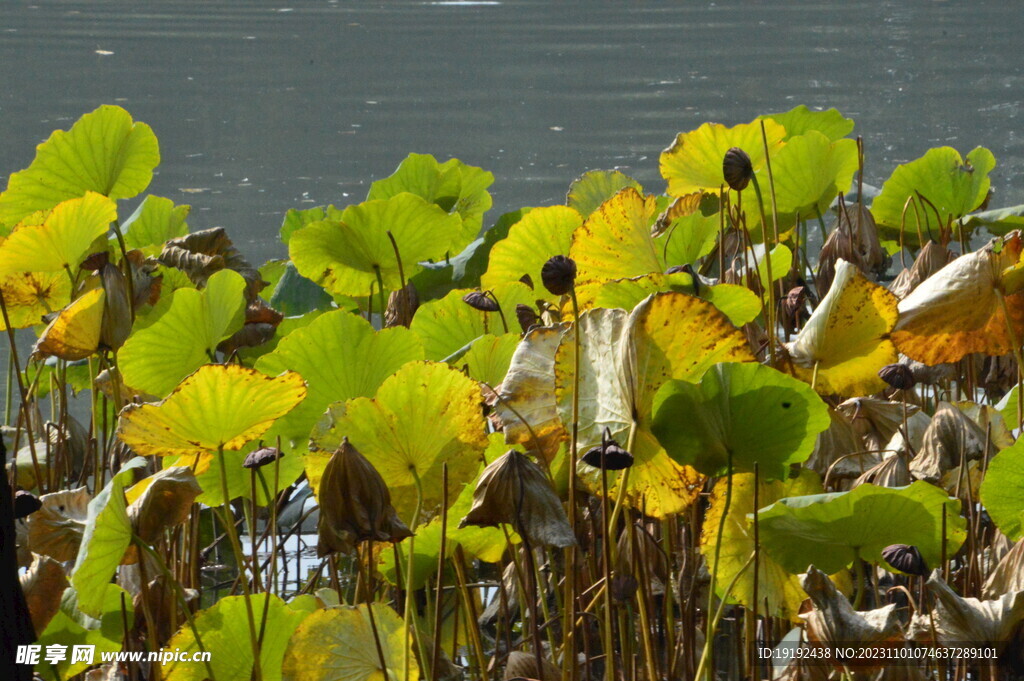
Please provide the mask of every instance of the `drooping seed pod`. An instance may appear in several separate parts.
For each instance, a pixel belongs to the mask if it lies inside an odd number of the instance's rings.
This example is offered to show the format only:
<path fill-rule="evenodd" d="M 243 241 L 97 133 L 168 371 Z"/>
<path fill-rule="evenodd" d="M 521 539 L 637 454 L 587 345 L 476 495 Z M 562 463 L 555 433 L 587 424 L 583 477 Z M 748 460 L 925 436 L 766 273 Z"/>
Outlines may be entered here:
<path fill-rule="evenodd" d="M 495 312 L 499 310 L 499 306 L 496 300 L 493 299 L 489 292 L 473 291 L 463 296 L 463 301 L 471 307 L 479 311 L 486 312 Z"/>
<path fill-rule="evenodd" d="M 271 464 L 284 456 L 283 452 L 275 447 L 261 447 L 249 453 L 244 460 L 242 466 L 248 469 L 256 469 Z"/>
<path fill-rule="evenodd" d="M 345 437 L 342 444 L 332 455 L 325 468 L 319 490 L 320 517 L 317 525 L 318 538 L 317 553 L 320 558 L 337 551 L 349 553 L 363 540 L 397 542 L 413 534 L 399 517 L 391 503 L 390 491 L 377 470 Z"/>
<path fill-rule="evenodd" d="M 509 523 L 521 535 L 535 545 L 563 548 L 575 545 L 575 538 L 560 500 L 540 467 L 523 454 L 515 450 L 510 450 L 485 468 L 474 491 L 472 507 L 460 523 L 459 528 L 470 525 L 486 527 Z"/>
<path fill-rule="evenodd" d="M 384 318 L 385 322 L 385 327 L 390 328 L 398 326 L 409 326 L 415 313 L 419 306 L 418 292 L 412 282 L 408 282 L 405 287 L 390 293 Z"/>
<path fill-rule="evenodd" d="M 919 550 L 914 546 L 903 544 L 895 544 L 885 547 L 881 552 L 884 560 L 891 566 L 904 573 L 920 576 L 927 576 L 929 571 Z"/>
<path fill-rule="evenodd" d="M 540 323 L 540 318 L 534 309 L 521 303 L 516 305 L 515 311 L 517 319 L 524 334 L 531 328 Z"/>
<path fill-rule="evenodd" d="M 895 363 L 884 366 L 878 372 L 879 377 L 890 386 L 899 390 L 908 390 L 914 387 L 915 381 L 913 374 L 909 366 L 901 363 Z"/>
<path fill-rule="evenodd" d="M 18 490 L 14 496 L 14 519 L 24 518 L 38 510 L 42 507 L 42 503 L 36 496 L 25 490 Z"/>
<path fill-rule="evenodd" d="M 732 190 L 741 191 L 747 187 L 754 175 L 751 159 L 745 151 L 737 147 L 733 147 L 726 152 L 723 159 L 723 173 L 726 183 Z"/>
<path fill-rule="evenodd" d="M 633 465 L 634 459 L 633 455 L 618 444 L 611 436 L 610 429 L 605 428 L 602 438 L 602 444 L 590 448 L 581 458 L 584 463 L 595 468 L 602 468 L 607 471 L 615 471 L 624 469 Z"/>
<path fill-rule="evenodd" d="M 541 276 L 544 287 L 553 295 L 565 295 L 573 288 L 577 272 L 576 263 L 569 257 L 562 255 L 557 255 L 550 258 L 542 267 Z"/>

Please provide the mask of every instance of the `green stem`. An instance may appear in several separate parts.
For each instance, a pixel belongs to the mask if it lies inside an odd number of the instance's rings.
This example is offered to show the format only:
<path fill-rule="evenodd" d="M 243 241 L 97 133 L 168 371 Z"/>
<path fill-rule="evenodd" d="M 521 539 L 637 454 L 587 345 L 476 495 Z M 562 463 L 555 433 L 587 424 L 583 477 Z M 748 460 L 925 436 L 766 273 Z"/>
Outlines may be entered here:
<path fill-rule="evenodd" d="M 374 269 L 376 276 L 378 285 L 380 302 L 380 318 L 381 320 L 380 327 L 383 328 L 387 305 L 384 288 L 382 273 L 379 266 L 374 265 Z"/>
<path fill-rule="evenodd" d="M 409 526 L 413 533 L 409 538 L 407 549 L 408 553 L 404 610 L 404 622 L 406 631 L 405 642 L 405 678 L 410 679 L 411 658 L 413 653 L 410 637 L 414 637 L 424 668 L 428 667 L 417 625 L 412 612 L 412 604 L 414 599 L 413 588 L 414 583 L 415 531 L 418 524 L 422 508 L 423 494 L 421 480 L 415 468 L 410 468 L 411 473 L 414 479 L 417 496 L 416 504 L 412 520 Z"/>
<path fill-rule="evenodd" d="M 712 617 L 715 595 L 716 582 L 725 523 L 731 503 L 733 466 L 731 449 L 727 449 L 727 471 L 725 504 L 720 518 L 712 568 L 710 575 L 707 615 L 708 619 L 706 628 L 705 645 L 695 678 L 700 681 L 702 671 L 709 665 L 713 666 L 713 643 L 717 622 L 717 617 Z M 708 676 L 709 681 L 713 678 L 713 674 L 709 669 Z M 727 598 L 722 597 L 723 606 Z"/>
<path fill-rule="evenodd" d="M 576 478 L 579 414 L 580 333 L 579 320 L 579 307 L 575 287 L 571 287 L 569 293 L 572 303 L 574 331 L 573 335 L 574 361 L 572 403 L 572 421 L 570 435 L 568 482 L 568 512 L 570 525 L 575 532 L 576 518 Z M 577 670 L 575 630 L 576 624 L 576 547 L 572 546 L 567 549 L 566 569 L 563 612 L 565 625 L 563 647 L 563 674 L 568 681 L 576 681 Z"/>

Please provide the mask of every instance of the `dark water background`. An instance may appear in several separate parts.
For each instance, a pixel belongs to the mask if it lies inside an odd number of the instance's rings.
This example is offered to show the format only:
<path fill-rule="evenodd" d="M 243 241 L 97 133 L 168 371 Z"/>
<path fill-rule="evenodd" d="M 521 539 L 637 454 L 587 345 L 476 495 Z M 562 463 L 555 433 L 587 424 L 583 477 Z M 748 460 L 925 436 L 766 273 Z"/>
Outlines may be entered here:
<path fill-rule="evenodd" d="M 240 1 L 5 1 L 0 12 L 0 174 L 26 167 L 39 141 L 102 103 L 118 103 L 155 129 L 164 157 L 150 191 L 193 206 L 192 229 L 224 225 L 252 261 L 285 255 L 275 235 L 287 208 L 362 201 L 370 181 L 387 175 L 411 151 L 453 156 L 495 172 L 494 208 L 486 224 L 508 209 L 562 202 L 569 182 L 587 169 L 620 167 L 657 193 L 665 189 L 657 169 L 658 154 L 677 134 L 710 120 L 732 125 L 800 104 L 836 108 L 854 119 L 866 143 L 868 181 L 879 185 L 896 166 L 937 145 L 952 145 L 963 153 L 980 144 L 996 154 L 993 207 L 1024 203 L 1024 154 L 1017 128 L 1021 111 L 1024 17 L 1019 4 L 1002 1 L 943 2 L 916 0 L 825 2 L 561 2 L 514 0 L 498 2 Z"/>

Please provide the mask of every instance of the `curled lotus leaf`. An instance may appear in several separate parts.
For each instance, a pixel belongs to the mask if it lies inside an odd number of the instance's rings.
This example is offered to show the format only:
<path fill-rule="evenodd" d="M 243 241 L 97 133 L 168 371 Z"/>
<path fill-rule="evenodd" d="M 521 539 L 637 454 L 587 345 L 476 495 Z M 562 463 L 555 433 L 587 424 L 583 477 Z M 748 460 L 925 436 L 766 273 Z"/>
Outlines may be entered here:
<path fill-rule="evenodd" d="M 78 552 L 88 515 L 88 505 L 91 498 L 86 487 L 82 487 L 75 489 L 48 493 L 40 497 L 42 507 L 27 519 L 29 544 L 34 553 L 48 556 L 60 562 L 73 560 Z"/>
<path fill-rule="evenodd" d="M 987 600 L 960 596 L 941 578 L 941 570 L 934 570 L 928 580 L 926 585 L 935 598 L 933 611 L 915 616 L 911 626 L 909 636 L 914 638 L 946 645 L 964 645 L 975 644 L 995 647 L 1000 654 L 1014 638 L 1024 617 L 1024 591 L 1016 590 L 1001 594 L 998 598 Z"/>
<path fill-rule="evenodd" d="M 80 118 L 68 131 L 58 130 L 37 147 L 35 158 L 27 169 L 11 174 L 6 191 L 0 194 L 0 225 L 13 226 L 31 213 L 50 209 L 64 201 L 81 197 L 88 192 L 95 192 L 115 200 L 133 197 L 142 192 L 151 181 L 153 170 L 160 161 L 158 142 L 151 128 L 144 123 L 134 121 L 128 112 L 119 106 L 104 105 Z"/>
<path fill-rule="evenodd" d="M 1023 249 L 1020 232 L 1014 232 L 1006 237 L 993 240 L 981 249 L 958 257 L 923 282 L 899 303 L 899 320 L 892 333 L 892 340 L 902 353 L 929 366 L 958 361 L 972 352 L 996 356 L 1009 353 L 1013 349 L 1012 338 L 1024 338 L 1024 291 L 1004 292 L 1003 275 L 1018 264 Z"/>
<path fill-rule="evenodd" d="M 236 365 L 205 365 L 189 376 L 165 399 L 157 404 L 130 404 L 121 411 L 117 432 L 120 440 L 139 454 L 160 456 L 208 453 L 219 449 L 236 450 L 263 434 L 276 420 L 293 409 L 306 396 L 306 387 L 301 377 L 295 372 L 288 372 L 276 377 L 270 377 L 254 370 Z"/>
<path fill-rule="evenodd" d="M 101 343 L 101 336 L 105 305 L 107 296 L 103 287 L 88 291 L 61 311 L 46 328 L 33 348 L 33 356 L 52 356 L 68 361 L 84 359 L 97 351 Z"/>
<path fill-rule="evenodd" d="M 233 244 L 224 227 L 216 227 L 170 239 L 166 242 L 158 259 L 163 264 L 183 271 L 195 285 L 201 287 L 205 285 L 213 273 L 226 269 L 237 272 L 246 281 L 246 296 L 251 302 L 267 284 L 261 277 L 257 268 L 250 264 Z"/>
<path fill-rule="evenodd" d="M 797 337 L 788 347 L 794 375 L 811 384 L 820 394 L 861 395 L 880 391 L 886 386 L 878 374 L 879 369 L 898 360 L 896 349 L 889 337 L 897 322 L 896 299 L 891 292 L 867 280 L 855 266 L 841 259 L 837 263 L 833 284 Z"/>
<path fill-rule="evenodd" d="M 57 560 L 45 555 L 33 554 L 33 560 L 27 571 L 19 576 L 21 585 L 32 619 L 33 627 L 37 636 L 41 635 L 60 608 L 62 594 L 68 586 L 68 581 L 62 566 Z"/>
<path fill-rule="evenodd" d="M 127 513 L 134 533 L 146 542 L 152 544 L 160 537 L 163 531 L 183 522 L 188 518 L 193 502 L 202 491 L 192 470 L 183 466 L 170 466 L 142 480 L 127 491 L 128 506 Z"/>
<path fill-rule="evenodd" d="M 284 656 L 282 675 L 283 681 L 376 681 L 380 679 L 405 679 L 409 681 L 419 681 L 420 671 L 416 659 L 406 659 L 413 654 L 408 647 L 409 634 L 401 617 L 393 610 L 382 604 L 334 608 L 314 612 L 297 627 L 289 642 Z"/>

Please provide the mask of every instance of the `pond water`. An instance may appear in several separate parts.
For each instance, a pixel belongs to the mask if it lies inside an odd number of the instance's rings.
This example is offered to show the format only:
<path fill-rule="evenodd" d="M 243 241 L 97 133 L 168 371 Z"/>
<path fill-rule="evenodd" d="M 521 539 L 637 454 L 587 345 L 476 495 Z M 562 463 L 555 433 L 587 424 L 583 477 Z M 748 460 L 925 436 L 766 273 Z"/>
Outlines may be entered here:
<path fill-rule="evenodd" d="M 929 147 L 948 144 L 965 153 L 979 144 L 996 154 L 993 207 L 1024 203 L 1024 149 L 1017 129 L 1024 84 L 1019 46 L 1024 16 L 1013 2 L 980 0 L 969 3 L 914 0 L 762 3 L 742 2 L 550 2 L 546 0 L 452 1 L 281 0 L 213 1 L 40 0 L 5 3 L 0 32 L 0 173 L 27 166 L 39 141 L 102 103 L 118 103 L 156 130 L 164 157 L 150 191 L 193 206 L 192 229 L 224 225 L 252 261 L 285 255 L 275 235 L 287 208 L 362 201 L 370 181 L 388 175 L 409 151 L 456 157 L 495 172 L 494 207 L 487 223 L 509 209 L 562 202 L 569 182 L 588 168 L 621 168 L 658 193 L 665 188 L 657 170 L 658 154 L 677 134 L 708 120 L 734 124 L 800 104 L 836 108 L 855 119 L 867 146 L 867 180 L 878 185 L 897 164 L 918 157 Z"/>

